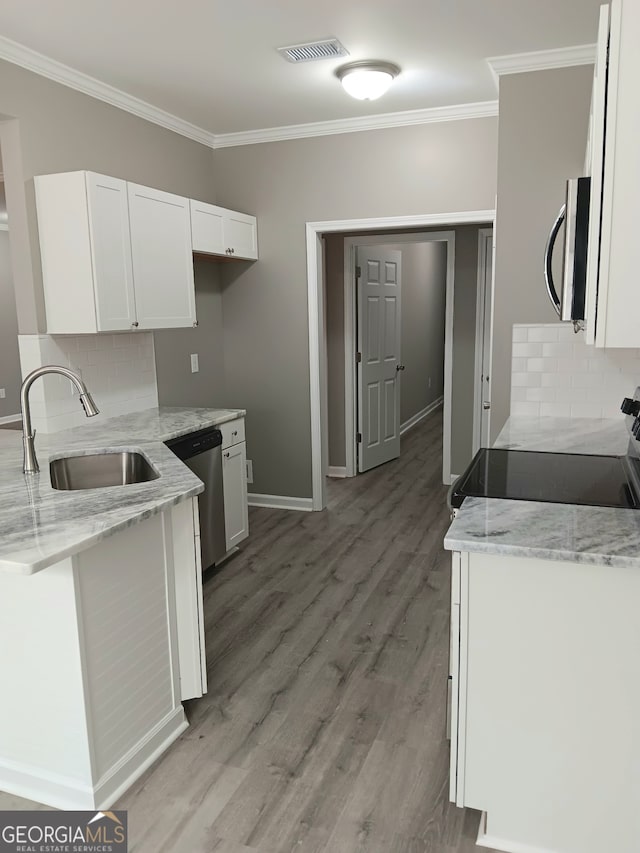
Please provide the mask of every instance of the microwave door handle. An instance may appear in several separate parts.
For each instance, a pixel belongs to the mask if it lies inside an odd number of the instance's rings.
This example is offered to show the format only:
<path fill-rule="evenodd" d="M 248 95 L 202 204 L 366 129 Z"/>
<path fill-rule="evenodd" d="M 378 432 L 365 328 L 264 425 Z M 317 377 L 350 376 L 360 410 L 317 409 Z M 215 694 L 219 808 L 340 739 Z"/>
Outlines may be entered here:
<path fill-rule="evenodd" d="M 561 314 L 560 301 L 553 279 L 552 258 L 556 240 L 561 227 L 564 221 L 566 213 L 566 205 L 563 205 L 560 210 L 549 235 L 545 250 L 545 281 L 549 298 L 558 316 Z"/>
<path fill-rule="evenodd" d="M 564 321 L 572 321 L 574 286 L 577 214 L 578 188 L 578 179 L 572 179 L 567 182 L 567 195 L 565 209 L 565 241 L 563 267 L 563 274 L 560 319 Z"/>

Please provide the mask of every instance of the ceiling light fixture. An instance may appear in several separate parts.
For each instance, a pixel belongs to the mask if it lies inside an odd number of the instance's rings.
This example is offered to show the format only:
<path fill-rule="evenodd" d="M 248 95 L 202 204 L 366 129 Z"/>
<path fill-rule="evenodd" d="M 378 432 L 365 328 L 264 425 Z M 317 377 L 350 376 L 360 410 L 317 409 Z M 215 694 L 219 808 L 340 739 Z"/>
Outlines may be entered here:
<path fill-rule="evenodd" d="M 400 72 L 400 68 L 393 63 L 366 60 L 346 64 L 337 69 L 336 75 L 341 82 L 345 90 L 353 97 L 360 100 L 374 100 L 382 96 L 389 88 L 394 79 Z"/>

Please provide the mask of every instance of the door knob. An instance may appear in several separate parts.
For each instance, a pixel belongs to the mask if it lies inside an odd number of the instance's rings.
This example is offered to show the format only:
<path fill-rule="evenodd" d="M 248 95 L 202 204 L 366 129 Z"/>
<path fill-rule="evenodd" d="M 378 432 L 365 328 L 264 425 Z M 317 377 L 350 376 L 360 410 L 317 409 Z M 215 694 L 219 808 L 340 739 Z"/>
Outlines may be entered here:
<path fill-rule="evenodd" d="M 403 371 L 405 370 L 405 366 L 401 364 L 400 365 L 396 365 L 396 371 Z"/>

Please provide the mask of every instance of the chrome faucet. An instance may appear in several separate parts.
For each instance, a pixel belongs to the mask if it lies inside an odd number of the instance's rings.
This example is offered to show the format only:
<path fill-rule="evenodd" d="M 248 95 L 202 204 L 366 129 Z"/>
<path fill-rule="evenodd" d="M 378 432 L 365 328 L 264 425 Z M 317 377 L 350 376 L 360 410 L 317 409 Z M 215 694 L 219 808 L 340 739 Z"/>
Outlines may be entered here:
<path fill-rule="evenodd" d="M 24 474 L 34 474 L 40 471 L 34 447 L 35 432 L 32 428 L 29 398 L 29 390 L 36 379 L 47 374 L 60 374 L 68 378 L 76 387 L 79 393 L 79 398 L 87 417 L 92 417 L 100 413 L 84 383 L 78 375 L 69 369 L 59 365 L 45 365 L 31 372 L 25 379 L 22 385 L 20 394 L 21 402 L 23 433 L 24 459 L 23 470 Z"/>

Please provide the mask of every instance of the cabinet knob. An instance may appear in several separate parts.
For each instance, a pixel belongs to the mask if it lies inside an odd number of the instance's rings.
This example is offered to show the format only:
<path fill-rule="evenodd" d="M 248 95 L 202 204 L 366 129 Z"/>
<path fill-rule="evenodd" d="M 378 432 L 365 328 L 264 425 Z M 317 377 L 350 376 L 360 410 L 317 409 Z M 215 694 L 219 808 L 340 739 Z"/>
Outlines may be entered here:
<path fill-rule="evenodd" d="M 230 254 L 231 253 L 231 249 L 230 248 L 226 248 L 225 251 L 226 254 Z"/>
<path fill-rule="evenodd" d="M 235 249 L 234 248 L 230 248 L 232 249 L 230 250 L 233 255 L 235 253 Z"/>
<path fill-rule="evenodd" d="M 139 327 L 139 322 L 137 321 L 133 321 L 131 325 L 135 328 Z"/>
<path fill-rule="evenodd" d="M 229 458 L 230 457 L 230 453 L 228 452 L 227 452 L 224 454 L 226 458 Z"/>
<path fill-rule="evenodd" d="M 198 327 L 199 323 L 196 319 L 193 323 L 193 327 Z"/>

